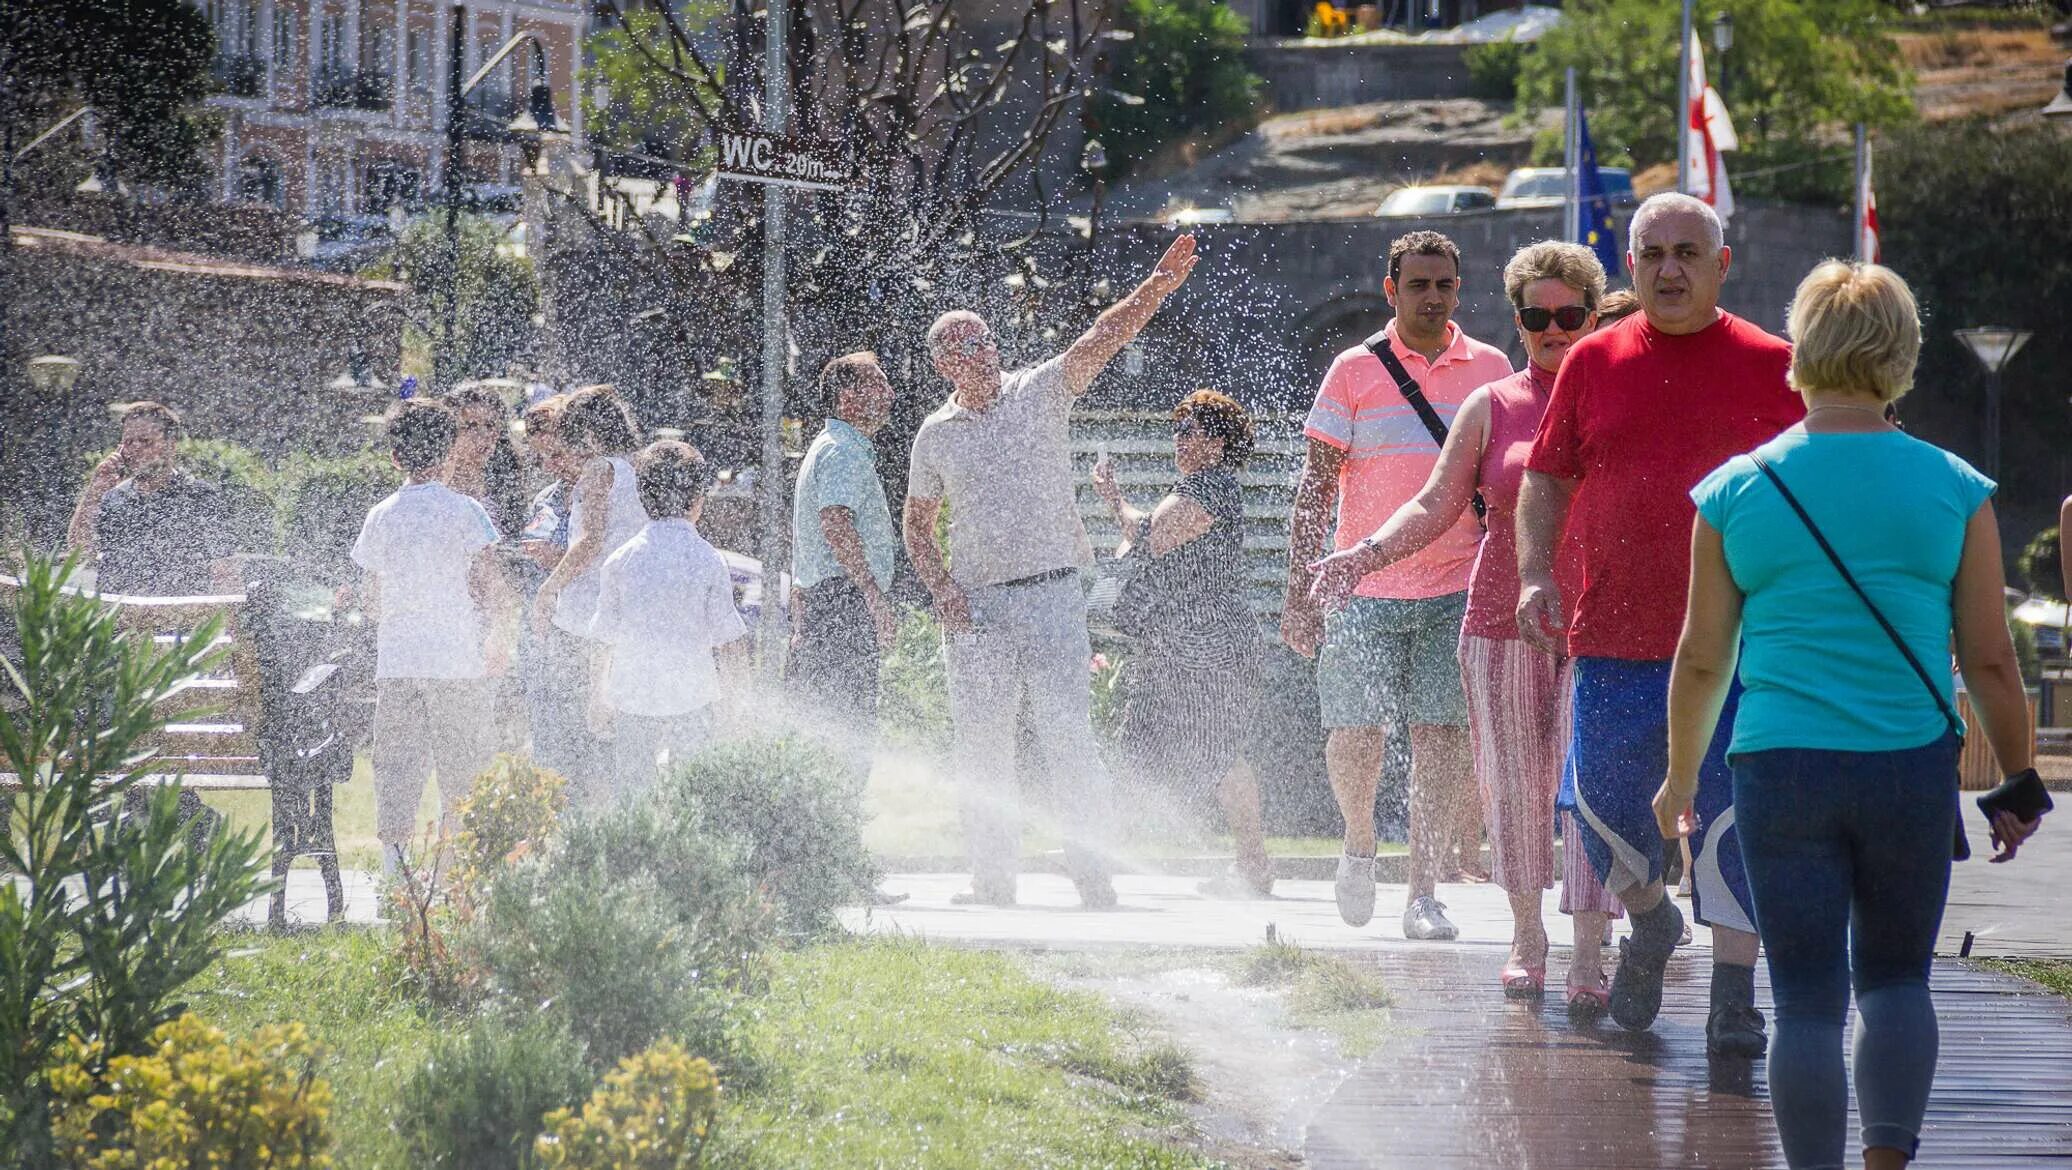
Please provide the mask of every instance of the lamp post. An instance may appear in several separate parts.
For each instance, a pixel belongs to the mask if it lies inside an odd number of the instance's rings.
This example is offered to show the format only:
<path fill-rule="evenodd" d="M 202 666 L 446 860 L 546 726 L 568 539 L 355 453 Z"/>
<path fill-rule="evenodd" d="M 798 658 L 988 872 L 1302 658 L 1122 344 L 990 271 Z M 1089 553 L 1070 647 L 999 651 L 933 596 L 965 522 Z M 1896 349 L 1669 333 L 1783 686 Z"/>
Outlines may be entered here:
<path fill-rule="evenodd" d="M 442 310 L 442 334 L 435 358 L 434 381 L 439 387 L 451 386 L 457 374 L 452 367 L 459 287 L 459 213 L 461 198 L 460 169 L 464 147 L 464 99 L 521 45 L 530 44 L 536 73 L 527 105 L 506 127 L 511 133 L 531 137 L 560 129 L 553 105 L 544 45 L 534 33 L 521 30 L 485 59 L 472 76 L 464 76 L 464 47 L 467 41 L 469 18 L 465 3 L 452 4 L 446 104 L 446 153 L 443 193 L 446 215 L 445 295 Z"/>
<path fill-rule="evenodd" d="M 2001 371 L 2031 336 L 2030 332 L 2004 327 L 1974 327 L 1952 331 L 1955 335 L 1983 365 L 1987 374 L 1985 437 L 1985 472 L 1991 478 L 1998 479 L 2001 468 Z"/>
<path fill-rule="evenodd" d="M 61 396 L 69 393 L 78 380 L 81 370 L 81 362 L 67 355 L 47 354 L 31 359 L 27 364 L 28 376 L 31 386 L 40 394 L 46 396 Z"/>
<path fill-rule="evenodd" d="M 2068 58 L 2065 65 L 2063 82 L 2060 90 L 2040 112 L 2044 118 L 2062 124 L 2072 117 L 2072 58 Z"/>

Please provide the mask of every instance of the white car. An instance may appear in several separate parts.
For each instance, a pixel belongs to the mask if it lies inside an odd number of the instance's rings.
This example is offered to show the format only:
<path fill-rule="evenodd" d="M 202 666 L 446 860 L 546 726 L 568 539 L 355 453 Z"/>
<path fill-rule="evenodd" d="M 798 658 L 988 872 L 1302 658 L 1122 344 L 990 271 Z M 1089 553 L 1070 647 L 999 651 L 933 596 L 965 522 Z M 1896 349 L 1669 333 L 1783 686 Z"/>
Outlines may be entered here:
<path fill-rule="evenodd" d="M 1565 167 L 1527 167 L 1511 170 L 1496 200 L 1496 206 L 1503 209 L 1556 207 L 1565 203 L 1568 187 L 1568 173 Z M 1626 168 L 1600 167 L 1599 174 L 1605 191 L 1614 206 L 1630 205 L 1635 201 L 1630 173 Z"/>
<path fill-rule="evenodd" d="M 1373 214 L 1378 217 L 1406 217 L 1439 216 L 1486 209 L 1496 206 L 1496 195 L 1486 188 L 1474 186 L 1407 186 L 1391 192 Z"/>

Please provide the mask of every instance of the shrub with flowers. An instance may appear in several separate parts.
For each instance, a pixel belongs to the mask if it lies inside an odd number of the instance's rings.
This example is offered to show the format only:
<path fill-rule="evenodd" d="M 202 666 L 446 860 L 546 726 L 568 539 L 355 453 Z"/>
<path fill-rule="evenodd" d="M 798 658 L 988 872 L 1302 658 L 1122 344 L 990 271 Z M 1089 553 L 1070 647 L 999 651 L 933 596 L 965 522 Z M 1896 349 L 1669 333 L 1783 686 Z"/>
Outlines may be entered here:
<path fill-rule="evenodd" d="M 1315 5 L 1306 24 L 1305 35 L 1311 38 L 1325 38 L 1349 35 L 1353 30 L 1350 10 L 1333 5 L 1327 0 L 1320 0 Z"/>
<path fill-rule="evenodd" d="M 459 889 L 474 889 L 507 860 L 516 860 L 540 846 L 557 823 L 567 801 L 567 780 L 521 756 L 502 753 L 473 783 L 468 798 L 457 808 L 460 829 L 454 841 L 455 863 L 454 879 Z"/>
<path fill-rule="evenodd" d="M 703 1150 L 718 1107 L 720 1084 L 709 1062 L 691 1056 L 674 1041 L 663 1041 L 622 1061 L 578 1112 L 560 1109 L 545 1117 L 545 1130 L 536 1141 L 535 1150 L 542 1170 L 689 1170 L 702 1164 Z"/>
<path fill-rule="evenodd" d="M 266 1026 L 233 1043 L 223 1032 L 188 1013 L 160 1026 L 152 1035 L 153 1050 L 142 1056 L 118 1056 L 96 1075 L 102 1056 L 99 1045 L 70 1040 L 59 1064 L 48 1073 L 54 1108 L 52 1128 L 60 1164 L 73 1170 L 325 1170 L 332 1165 L 329 1119 L 333 1096 L 327 1083 L 313 1073 L 319 1054 L 302 1025 Z"/>

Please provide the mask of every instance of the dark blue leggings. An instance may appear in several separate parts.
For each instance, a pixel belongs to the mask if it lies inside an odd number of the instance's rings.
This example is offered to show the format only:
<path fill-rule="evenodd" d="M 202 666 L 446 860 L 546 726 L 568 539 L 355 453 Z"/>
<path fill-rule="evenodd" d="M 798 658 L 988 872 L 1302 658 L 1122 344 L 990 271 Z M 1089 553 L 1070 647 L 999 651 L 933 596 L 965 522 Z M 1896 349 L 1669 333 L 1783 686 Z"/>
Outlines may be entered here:
<path fill-rule="evenodd" d="M 1852 1058 L 1863 1145 L 1915 1151 L 1937 1057 L 1938 1032 L 1928 984 L 1933 948 L 1946 902 L 1957 811 L 1957 739 L 1947 738 L 1921 748 L 1871 753 L 1786 748 L 1734 756 L 1738 833 L 1775 1000 L 1776 1032 L 1769 1054 L 1769 1087 L 1781 1145 L 1793 1170 L 1844 1167 L 1847 1140 L 1843 1037 L 1853 985 L 1861 1018 Z"/>

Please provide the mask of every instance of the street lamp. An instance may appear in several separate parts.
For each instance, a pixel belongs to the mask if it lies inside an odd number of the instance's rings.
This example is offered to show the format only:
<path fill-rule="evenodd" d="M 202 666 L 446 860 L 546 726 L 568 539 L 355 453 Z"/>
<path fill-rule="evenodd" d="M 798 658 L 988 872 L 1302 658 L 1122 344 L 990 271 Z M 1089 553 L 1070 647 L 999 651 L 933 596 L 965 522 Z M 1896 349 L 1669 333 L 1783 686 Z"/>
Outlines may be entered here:
<path fill-rule="evenodd" d="M 50 396 L 59 396 L 68 394 L 77 381 L 81 371 L 81 363 L 76 359 L 66 355 L 46 354 L 29 360 L 27 366 L 30 383 L 39 393 Z"/>
<path fill-rule="evenodd" d="M 2043 117 L 2056 121 L 2072 119 L 2072 58 L 2068 58 L 2065 66 L 2063 83 L 2060 90 L 2041 111 Z"/>
<path fill-rule="evenodd" d="M 1734 42 L 1734 21 L 1730 12 L 1721 9 L 1711 24 L 1712 41 L 1719 57 L 1719 85 L 1720 97 L 1724 100 L 1728 86 L 1727 55 Z"/>
<path fill-rule="evenodd" d="M 441 387 L 453 383 L 452 350 L 457 320 L 459 244 L 458 219 L 461 196 L 460 168 L 464 146 L 464 101 L 512 52 L 529 43 L 533 51 L 535 77 L 526 108 L 506 126 L 509 131 L 535 142 L 539 134 L 557 131 L 561 125 L 554 111 L 545 48 L 537 34 L 521 30 L 485 59 L 471 77 L 464 77 L 463 49 L 469 35 L 468 6 L 457 1 L 451 8 L 448 81 L 446 97 L 447 125 L 444 194 L 446 213 L 446 292 L 442 314 L 443 329 L 434 380 Z"/>
<path fill-rule="evenodd" d="M 1987 373 L 1987 392 L 1985 432 L 1985 471 L 1988 477 L 1997 479 L 2000 473 L 2001 451 L 2000 419 L 2001 371 L 2031 336 L 2030 332 L 2004 327 L 1973 327 L 1952 332 L 1983 365 Z"/>

